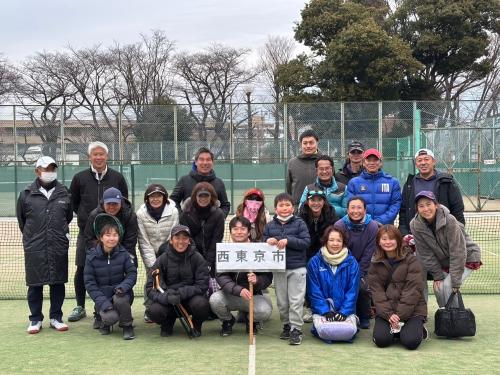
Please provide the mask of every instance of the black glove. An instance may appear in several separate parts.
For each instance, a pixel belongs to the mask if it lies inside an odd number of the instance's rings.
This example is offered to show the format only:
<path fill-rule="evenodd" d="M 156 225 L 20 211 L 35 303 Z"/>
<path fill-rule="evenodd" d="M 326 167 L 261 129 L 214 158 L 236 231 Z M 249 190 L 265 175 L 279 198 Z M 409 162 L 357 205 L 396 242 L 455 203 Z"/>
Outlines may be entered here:
<path fill-rule="evenodd" d="M 159 291 L 156 300 L 159 303 L 165 306 L 168 305 L 168 294 L 166 293 L 161 293 Z"/>
<path fill-rule="evenodd" d="M 169 304 L 176 305 L 180 304 L 180 297 L 179 293 L 175 290 L 176 291 L 168 291 L 167 294 L 167 299 Z"/>
<path fill-rule="evenodd" d="M 325 319 L 329 322 L 333 322 L 334 321 L 335 313 L 331 311 L 329 312 L 324 315 Z"/>
<path fill-rule="evenodd" d="M 335 313 L 334 319 L 335 321 L 339 321 L 341 322 L 346 320 L 346 316 L 340 313 Z"/>

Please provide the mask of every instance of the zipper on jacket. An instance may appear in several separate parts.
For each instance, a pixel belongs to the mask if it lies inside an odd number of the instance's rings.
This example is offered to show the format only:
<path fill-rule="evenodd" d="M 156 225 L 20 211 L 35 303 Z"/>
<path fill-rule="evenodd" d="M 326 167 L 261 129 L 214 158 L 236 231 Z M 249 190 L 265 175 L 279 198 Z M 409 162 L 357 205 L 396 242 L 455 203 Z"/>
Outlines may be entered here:
<path fill-rule="evenodd" d="M 110 255 L 108 252 L 108 261 L 107 262 L 109 266 L 110 263 Z"/>

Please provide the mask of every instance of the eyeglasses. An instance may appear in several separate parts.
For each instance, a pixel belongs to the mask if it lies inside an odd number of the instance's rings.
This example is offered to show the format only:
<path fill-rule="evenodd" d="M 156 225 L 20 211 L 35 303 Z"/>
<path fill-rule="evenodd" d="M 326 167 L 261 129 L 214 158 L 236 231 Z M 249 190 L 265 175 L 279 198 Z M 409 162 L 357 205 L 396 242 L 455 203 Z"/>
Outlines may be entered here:
<path fill-rule="evenodd" d="M 328 172 L 332 170 L 332 167 L 323 167 L 319 168 L 318 166 L 317 170 L 320 172 Z"/>

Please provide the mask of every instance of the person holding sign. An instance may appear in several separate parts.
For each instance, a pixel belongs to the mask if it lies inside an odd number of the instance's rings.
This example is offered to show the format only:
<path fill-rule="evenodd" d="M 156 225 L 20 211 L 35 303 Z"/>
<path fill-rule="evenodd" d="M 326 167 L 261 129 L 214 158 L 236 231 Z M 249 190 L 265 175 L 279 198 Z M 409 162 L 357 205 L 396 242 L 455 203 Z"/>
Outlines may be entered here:
<path fill-rule="evenodd" d="M 253 333 L 257 333 L 256 322 L 265 321 L 269 319 L 272 313 L 272 304 L 270 300 L 263 296 L 262 291 L 271 284 L 273 276 L 271 272 L 260 272 L 256 273 L 250 272 L 225 272 L 217 275 L 216 279 L 221 288 L 210 297 L 210 305 L 212 310 L 222 321 L 222 327 L 219 335 L 224 337 L 232 334 L 232 328 L 235 322 L 235 318 L 230 312 L 236 310 L 241 312 L 248 313 L 249 309 L 249 301 L 252 296 L 249 290 L 249 283 L 253 284 L 254 314 Z M 252 226 L 249 220 L 241 216 L 235 216 L 229 223 L 230 234 L 232 242 L 239 243 L 250 242 L 250 234 Z M 249 324 L 247 319 L 246 326 L 246 331 L 249 332 Z"/>
<path fill-rule="evenodd" d="M 273 220 L 266 225 L 263 238 L 270 246 L 276 246 L 280 250 L 285 251 L 286 259 L 286 271 L 273 273 L 278 308 L 280 313 L 280 318 L 283 323 L 283 329 L 279 339 L 288 340 L 290 345 L 300 345 L 302 341 L 303 310 L 306 288 L 306 252 L 310 242 L 310 235 L 306 224 L 301 218 L 294 216 L 293 198 L 287 192 L 276 195 L 274 202 L 276 212 Z"/>
<path fill-rule="evenodd" d="M 183 304 L 188 312 L 192 317 L 192 322 L 194 326 L 194 337 L 200 336 L 203 322 L 208 319 L 210 312 L 209 302 L 205 295 L 208 289 L 209 270 L 208 265 L 203 257 L 192 245 L 191 230 L 186 226 L 178 224 L 172 228 L 169 241 L 163 244 L 159 250 L 160 255 L 156 260 L 148 274 L 146 289 L 148 297 L 154 302 L 147 308 L 146 313 L 151 320 L 161 325 L 161 336 L 166 337 L 172 335 L 175 322 L 178 316 L 174 307 Z M 158 275 L 157 281 L 154 276 Z"/>
<path fill-rule="evenodd" d="M 348 242 L 345 233 L 331 225 L 326 229 L 322 239 L 323 246 L 309 262 L 307 268 L 307 294 L 313 313 L 313 326 L 311 330 L 313 334 L 327 342 L 342 341 L 351 341 L 357 333 L 356 303 L 359 285 L 359 267 L 357 262 L 346 247 Z"/>

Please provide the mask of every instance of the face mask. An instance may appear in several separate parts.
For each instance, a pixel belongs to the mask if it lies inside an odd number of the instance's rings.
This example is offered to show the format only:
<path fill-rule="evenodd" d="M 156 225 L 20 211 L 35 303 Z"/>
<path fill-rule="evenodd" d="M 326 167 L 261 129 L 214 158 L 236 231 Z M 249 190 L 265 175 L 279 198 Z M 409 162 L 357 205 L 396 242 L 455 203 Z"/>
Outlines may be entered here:
<path fill-rule="evenodd" d="M 243 214 L 244 218 L 245 217 L 252 223 L 254 223 L 257 217 L 258 213 L 259 210 L 263 203 L 262 201 L 246 200 L 245 202 L 245 206 Z"/>
<path fill-rule="evenodd" d="M 40 179 L 43 183 L 50 183 L 57 179 L 57 172 L 43 172 L 42 170 L 41 174 Z"/>

